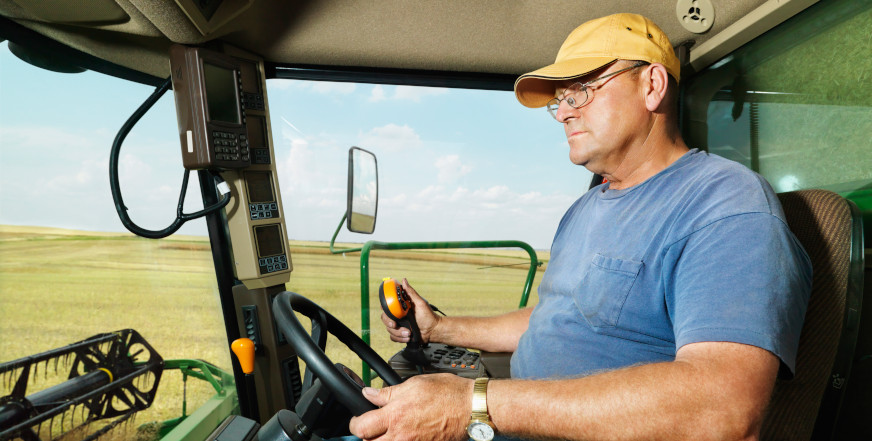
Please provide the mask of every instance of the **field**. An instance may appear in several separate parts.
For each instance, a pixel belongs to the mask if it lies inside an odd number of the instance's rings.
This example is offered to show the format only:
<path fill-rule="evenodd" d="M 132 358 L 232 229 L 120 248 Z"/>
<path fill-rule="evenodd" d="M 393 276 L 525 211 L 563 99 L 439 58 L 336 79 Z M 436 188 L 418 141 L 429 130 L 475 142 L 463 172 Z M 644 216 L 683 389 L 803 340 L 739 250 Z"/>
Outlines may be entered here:
<path fill-rule="evenodd" d="M 129 328 L 137 330 L 164 359 L 183 358 L 203 359 L 230 371 L 231 366 L 209 247 L 205 238 L 175 236 L 159 241 L 136 238 L 127 234 L 86 232 L 32 227 L 0 226 L 0 335 L 4 343 L 0 348 L 0 363 L 71 344 L 95 334 Z M 370 259 L 372 346 L 386 359 L 402 347 L 390 341 L 380 326 L 377 289 L 381 277 L 408 278 L 420 293 L 449 315 L 488 315 L 517 309 L 526 275 L 525 251 L 492 249 L 418 252 L 375 251 Z M 331 255 L 326 242 L 290 242 L 294 271 L 286 288 L 310 298 L 355 330 L 360 330 L 359 254 Z M 137 416 L 130 429 L 148 421 L 161 421 L 181 415 L 183 392 L 181 376 L 174 372 L 162 376 L 155 405 Z M 189 413 L 214 393 L 204 383 L 194 380 L 188 382 L 187 395 Z M 360 372 L 359 360 L 335 341 L 328 341 L 328 357 Z M 60 380 L 49 375 L 33 388 L 51 386 Z M 528 305 L 536 304 L 536 287 L 542 276 L 540 267 Z M 5 383 L 0 388 L 0 397 L 10 393 Z M 539 260 L 547 260 L 547 253 L 540 253 Z"/>

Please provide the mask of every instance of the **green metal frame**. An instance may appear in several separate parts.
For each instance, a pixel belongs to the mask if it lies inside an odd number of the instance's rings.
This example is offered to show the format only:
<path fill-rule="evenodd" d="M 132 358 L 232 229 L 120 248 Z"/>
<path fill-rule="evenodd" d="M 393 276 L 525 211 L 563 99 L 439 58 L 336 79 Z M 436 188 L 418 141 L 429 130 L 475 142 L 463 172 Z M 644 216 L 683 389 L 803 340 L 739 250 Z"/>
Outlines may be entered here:
<path fill-rule="evenodd" d="M 187 377 L 193 377 L 210 383 L 217 393 L 190 415 L 187 415 L 187 407 L 186 396 L 183 400 L 182 416 L 162 423 L 159 433 L 162 441 L 200 441 L 207 438 L 222 421 L 232 414 L 239 414 L 239 403 L 233 375 L 207 362 L 200 360 L 179 359 L 175 360 L 165 360 L 164 370 L 177 369 L 183 374 L 183 383 L 187 383 Z"/>
<path fill-rule="evenodd" d="M 520 302 L 519 308 L 526 307 L 537 269 L 541 264 L 538 260 L 535 252 L 531 246 L 525 242 L 513 240 L 491 241 L 420 242 L 397 242 L 393 243 L 373 241 L 369 241 L 359 248 L 334 249 L 335 240 L 348 216 L 344 214 L 330 242 L 330 251 L 334 254 L 353 252 L 361 252 L 360 262 L 361 278 L 361 338 L 370 345 L 370 324 L 369 317 L 370 311 L 369 276 L 369 258 L 372 250 L 411 250 L 444 249 L 493 248 L 520 248 L 526 251 L 530 258 L 530 264 Z M 362 378 L 365 384 L 369 385 L 371 380 L 371 373 L 367 364 L 363 361 Z"/>

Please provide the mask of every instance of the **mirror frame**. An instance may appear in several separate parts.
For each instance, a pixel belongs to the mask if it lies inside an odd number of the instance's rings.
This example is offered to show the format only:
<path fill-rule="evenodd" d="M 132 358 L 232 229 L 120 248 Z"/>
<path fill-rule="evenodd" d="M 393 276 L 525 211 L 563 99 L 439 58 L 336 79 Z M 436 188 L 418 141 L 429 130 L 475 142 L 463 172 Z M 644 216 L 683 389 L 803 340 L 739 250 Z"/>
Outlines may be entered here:
<path fill-rule="evenodd" d="M 375 229 L 377 219 L 378 205 L 378 164 L 376 155 L 370 151 L 354 146 L 349 149 L 348 156 L 348 168 L 347 191 L 346 226 L 349 231 L 365 234 L 372 234 Z M 375 167 L 375 180 L 376 184 L 375 205 L 375 211 L 373 215 L 372 231 L 363 231 L 352 229 L 352 210 L 354 195 L 354 153 L 356 149 L 372 156 Z"/>

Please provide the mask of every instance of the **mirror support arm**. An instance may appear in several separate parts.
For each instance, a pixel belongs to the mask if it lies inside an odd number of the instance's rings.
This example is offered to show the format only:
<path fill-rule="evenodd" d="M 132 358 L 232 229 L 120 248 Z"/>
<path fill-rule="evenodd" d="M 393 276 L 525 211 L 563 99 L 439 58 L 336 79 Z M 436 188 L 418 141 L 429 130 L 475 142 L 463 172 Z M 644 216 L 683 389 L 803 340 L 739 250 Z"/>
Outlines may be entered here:
<path fill-rule="evenodd" d="M 348 252 L 358 252 L 362 250 L 362 248 L 351 248 L 336 250 L 334 247 L 335 241 L 340 231 L 345 223 L 347 219 L 347 213 L 342 215 L 343 216 L 335 232 L 331 239 L 329 247 L 331 254 L 342 254 Z"/>

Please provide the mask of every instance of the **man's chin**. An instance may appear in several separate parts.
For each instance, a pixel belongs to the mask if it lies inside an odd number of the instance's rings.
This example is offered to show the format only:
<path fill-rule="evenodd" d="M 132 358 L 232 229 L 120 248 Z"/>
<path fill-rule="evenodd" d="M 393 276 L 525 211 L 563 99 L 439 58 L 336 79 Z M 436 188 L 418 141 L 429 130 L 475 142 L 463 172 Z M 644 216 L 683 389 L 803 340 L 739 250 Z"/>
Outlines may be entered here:
<path fill-rule="evenodd" d="M 574 164 L 588 168 L 588 164 L 590 163 L 590 157 L 586 155 L 575 154 L 570 150 L 569 157 L 570 161 Z"/>

